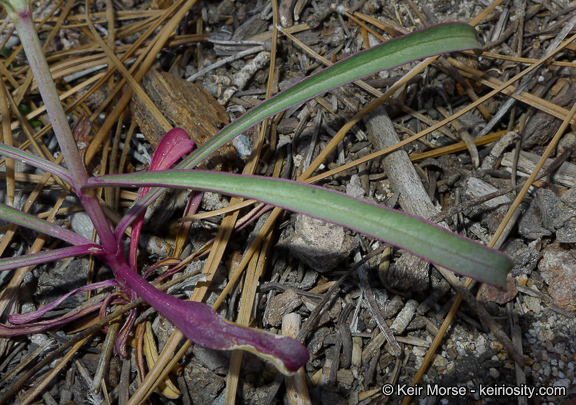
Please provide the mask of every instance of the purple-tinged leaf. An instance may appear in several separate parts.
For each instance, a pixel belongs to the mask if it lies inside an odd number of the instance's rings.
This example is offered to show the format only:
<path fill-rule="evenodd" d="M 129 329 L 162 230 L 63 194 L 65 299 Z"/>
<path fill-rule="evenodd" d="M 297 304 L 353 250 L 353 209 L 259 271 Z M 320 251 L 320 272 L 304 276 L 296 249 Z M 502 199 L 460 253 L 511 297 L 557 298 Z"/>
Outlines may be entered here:
<path fill-rule="evenodd" d="M 0 271 L 4 271 L 22 267 L 36 265 L 66 258 L 90 254 L 98 255 L 103 253 L 103 249 L 99 245 L 93 243 L 89 245 L 84 245 L 67 247 L 31 254 L 16 257 L 0 259 Z"/>
<path fill-rule="evenodd" d="M 139 275 L 129 269 L 126 263 L 121 263 L 118 258 L 111 265 L 116 271 L 116 275 L 120 283 L 129 287 L 170 321 L 189 339 L 200 346 L 220 350 L 231 350 L 240 349 L 249 351 L 272 362 L 283 373 L 290 374 L 296 371 L 306 363 L 309 357 L 306 347 L 292 338 L 254 329 L 248 328 L 226 321 L 215 311 L 204 303 L 180 300 L 157 289 Z"/>
<path fill-rule="evenodd" d="M 502 288 L 506 285 L 506 277 L 513 265 L 512 261 L 507 255 L 451 232 L 421 218 L 320 187 L 293 181 L 226 173 L 191 170 L 170 170 L 164 172 L 136 173 L 121 175 L 112 175 L 91 178 L 88 183 L 90 187 L 135 185 L 199 189 L 250 198 L 337 224 L 390 243 L 407 250 L 424 259 L 453 271 Z"/>
<path fill-rule="evenodd" d="M 169 168 L 180 158 L 192 150 L 195 144 L 190 138 L 186 131 L 180 128 L 174 128 L 166 133 L 159 142 L 152 158 L 148 171 L 164 170 Z M 142 212 L 134 221 L 132 231 L 130 246 L 130 264 L 131 268 L 136 269 L 137 263 L 137 251 L 139 238 L 143 222 L 145 212 Z M 141 198 L 150 191 L 150 187 L 142 187 L 138 196 Z"/>
<path fill-rule="evenodd" d="M 66 294 L 38 310 L 29 312 L 24 314 L 13 314 L 8 317 L 9 322 L 15 325 L 21 325 L 35 321 L 43 316 L 47 313 L 55 308 L 71 296 L 76 294 L 100 288 L 113 287 L 117 287 L 118 283 L 113 280 L 107 280 L 105 281 L 99 282 L 78 288 Z"/>
<path fill-rule="evenodd" d="M 72 184 L 72 178 L 69 171 L 65 168 L 49 161 L 16 148 L 0 143 L 0 155 L 25 163 L 45 171 L 51 173 L 67 182 L 68 184 Z"/>
<path fill-rule="evenodd" d="M 80 310 L 55 319 L 42 321 L 30 324 L 16 325 L 12 325 L 0 324 L 0 337 L 5 338 L 34 334 L 43 332 L 51 328 L 69 323 L 70 322 L 77 320 L 91 313 L 99 310 L 102 304 L 103 303 L 97 303 L 88 306 Z"/>
<path fill-rule="evenodd" d="M 73 245 L 86 245 L 93 246 L 94 242 L 65 228 L 56 225 L 16 209 L 0 203 L 0 218 L 10 223 L 25 227 L 50 236 L 60 239 Z M 93 252 L 98 254 L 98 251 Z"/>

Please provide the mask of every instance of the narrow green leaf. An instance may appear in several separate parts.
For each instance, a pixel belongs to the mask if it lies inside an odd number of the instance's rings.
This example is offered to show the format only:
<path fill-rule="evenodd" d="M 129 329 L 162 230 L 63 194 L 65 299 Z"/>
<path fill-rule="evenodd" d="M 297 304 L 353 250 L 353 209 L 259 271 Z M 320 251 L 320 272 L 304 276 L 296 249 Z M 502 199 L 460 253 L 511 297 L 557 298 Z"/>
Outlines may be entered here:
<path fill-rule="evenodd" d="M 57 176 L 70 184 L 72 183 L 72 178 L 69 171 L 65 168 L 51 162 L 50 161 L 21 150 L 17 148 L 0 143 L 0 155 L 20 161 L 23 163 L 31 165 L 53 174 Z"/>
<path fill-rule="evenodd" d="M 448 23 L 435 26 L 394 39 L 348 57 L 309 77 L 258 105 L 230 124 L 208 140 L 187 158 L 177 165 L 177 169 L 192 169 L 224 144 L 261 121 L 280 112 L 333 89 L 384 70 L 390 69 L 415 60 L 442 53 L 482 48 L 477 40 L 475 30 L 472 26 L 461 23 Z M 116 234 L 122 234 L 132 220 L 160 195 L 161 190 L 152 190 L 134 206 L 116 228 Z"/>
<path fill-rule="evenodd" d="M 22 212 L 12 207 L 0 203 L 0 219 L 3 219 L 9 223 L 25 227 L 57 238 L 74 245 L 95 245 L 92 241 L 67 229 L 36 217 Z M 92 253 L 98 253 L 97 249 Z"/>
<path fill-rule="evenodd" d="M 254 199 L 335 223 L 387 242 L 407 250 L 426 260 L 447 268 L 453 271 L 502 288 L 506 285 L 506 276 L 512 267 L 511 259 L 500 252 L 453 233 L 420 218 L 319 187 L 296 182 L 253 176 L 246 176 L 215 172 L 174 170 L 154 172 L 104 176 L 89 179 L 89 187 L 116 186 L 128 186 L 137 187 L 148 186 L 186 188 L 217 192 Z"/>
<path fill-rule="evenodd" d="M 187 159 L 180 164 L 178 168 L 186 169 L 193 168 L 224 144 L 236 136 L 265 119 L 282 111 L 333 89 L 384 70 L 390 69 L 427 56 L 467 49 L 482 48 L 476 38 L 476 32 L 472 26 L 461 23 L 449 23 L 435 26 L 400 37 L 355 54 L 309 77 L 260 104 L 229 125 L 205 143 Z"/>

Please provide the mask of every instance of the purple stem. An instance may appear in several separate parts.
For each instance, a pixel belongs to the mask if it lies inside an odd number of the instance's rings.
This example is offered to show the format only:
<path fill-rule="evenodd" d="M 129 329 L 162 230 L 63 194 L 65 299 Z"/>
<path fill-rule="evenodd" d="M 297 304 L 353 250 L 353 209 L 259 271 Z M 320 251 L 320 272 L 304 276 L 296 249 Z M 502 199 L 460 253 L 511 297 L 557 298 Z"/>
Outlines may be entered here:
<path fill-rule="evenodd" d="M 305 346 L 290 337 L 277 335 L 240 326 L 226 321 L 215 311 L 206 304 L 192 301 L 183 301 L 157 289 L 142 277 L 131 270 L 122 255 L 113 256 L 109 255 L 105 259 L 110 267 L 115 270 L 117 280 L 122 285 L 130 288 L 170 321 L 189 339 L 199 345 L 209 348 L 220 350 L 245 349 L 266 358 L 271 361 L 279 368 L 289 372 L 295 372 L 307 362 L 309 355 Z"/>
<path fill-rule="evenodd" d="M 73 246 L 32 254 L 28 254 L 23 256 L 0 259 L 0 271 L 4 271 L 22 267 L 36 265 L 66 258 L 79 256 L 89 254 L 97 254 L 102 253 L 101 245 L 93 244 L 87 245 Z"/>

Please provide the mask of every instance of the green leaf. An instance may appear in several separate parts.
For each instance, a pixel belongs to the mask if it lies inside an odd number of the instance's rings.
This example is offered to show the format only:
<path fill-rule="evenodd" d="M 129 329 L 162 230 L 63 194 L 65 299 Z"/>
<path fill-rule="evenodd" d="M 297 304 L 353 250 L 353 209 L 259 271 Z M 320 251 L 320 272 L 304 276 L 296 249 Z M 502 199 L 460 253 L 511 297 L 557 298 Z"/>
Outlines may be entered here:
<path fill-rule="evenodd" d="M 506 284 L 506 276 L 513 264 L 509 257 L 500 252 L 453 233 L 420 218 L 319 187 L 291 181 L 215 172 L 172 170 L 166 171 L 103 176 L 89 179 L 89 187 L 116 186 L 126 186 L 139 187 L 146 186 L 186 188 L 217 192 L 254 199 L 293 211 L 299 212 L 349 228 L 405 249 L 426 260 L 456 272 L 493 285 L 504 288 Z"/>
<path fill-rule="evenodd" d="M 67 229 L 31 215 L 20 211 L 12 207 L 0 203 L 0 218 L 10 223 L 28 228 L 60 239 L 73 245 L 81 245 L 96 246 L 92 241 Z M 93 251 L 93 253 L 98 253 L 99 249 Z"/>
<path fill-rule="evenodd" d="M 460 50 L 482 48 L 476 38 L 476 32 L 472 26 L 461 23 L 449 23 L 435 26 L 394 39 L 353 55 L 309 77 L 269 99 L 252 109 L 211 138 L 177 167 L 185 169 L 193 168 L 224 144 L 236 136 L 265 119 L 282 111 L 333 89 L 384 70 L 390 69 L 424 57 Z"/>
<path fill-rule="evenodd" d="M 260 104 L 249 111 L 213 136 L 182 162 L 175 167 L 179 169 L 192 169 L 226 143 L 243 132 L 265 119 L 293 106 L 348 83 L 403 64 L 432 55 L 468 49 L 477 49 L 482 47 L 476 38 L 476 32 L 472 26 L 461 23 L 448 23 L 435 26 L 394 39 L 348 57 L 309 77 Z M 116 234 L 122 234 L 131 221 L 160 195 L 161 190 L 152 190 L 134 206 L 116 228 Z"/>

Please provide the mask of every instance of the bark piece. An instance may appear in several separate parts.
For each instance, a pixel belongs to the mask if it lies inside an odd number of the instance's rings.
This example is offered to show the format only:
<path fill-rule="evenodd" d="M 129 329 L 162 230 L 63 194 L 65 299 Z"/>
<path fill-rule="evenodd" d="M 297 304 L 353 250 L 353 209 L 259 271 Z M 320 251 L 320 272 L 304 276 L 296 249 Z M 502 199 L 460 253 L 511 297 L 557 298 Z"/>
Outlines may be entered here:
<path fill-rule="evenodd" d="M 145 76 L 142 83 L 145 92 L 164 115 L 175 127 L 180 127 L 187 131 L 190 137 L 197 145 L 201 145 L 209 138 L 230 122 L 225 109 L 201 86 L 173 76 L 169 73 L 150 70 Z M 155 147 L 166 132 L 153 117 L 146 106 L 136 95 L 132 100 L 131 107 L 135 119 L 147 140 Z M 211 168 L 217 168 L 226 161 L 234 161 L 235 157 L 234 147 L 229 143 L 209 158 L 207 165 Z"/>
<path fill-rule="evenodd" d="M 525 150 L 537 145 L 546 145 L 552 138 L 561 125 L 561 120 L 541 111 L 537 111 L 526 125 L 526 131 L 522 140 L 522 146 Z M 572 104 L 571 102 L 576 91 L 576 83 L 572 83 L 566 82 L 560 91 L 551 101 L 556 105 L 567 108 Z"/>
<path fill-rule="evenodd" d="M 576 164 L 565 162 L 555 171 L 553 178 L 553 183 L 566 187 L 572 187 L 576 186 Z M 521 151 L 518 163 L 519 176 L 528 177 L 534 170 L 538 161 L 540 160 L 541 156 L 530 152 Z M 501 164 L 509 169 L 506 170 L 510 171 L 513 166 L 514 156 L 513 152 L 509 152 L 504 154 Z M 546 170 L 554 160 L 548 158 L 542 170 Z"/>
<path fill-rule="evenodd" d="M 288 288 L 284 293 L 277 295 L 270 301 L 267 313 L 266 321 L 277 328 L 281 323 L 283 316 L 292 312 L 302 304 L 301 300 L 294 290 Z"/>

